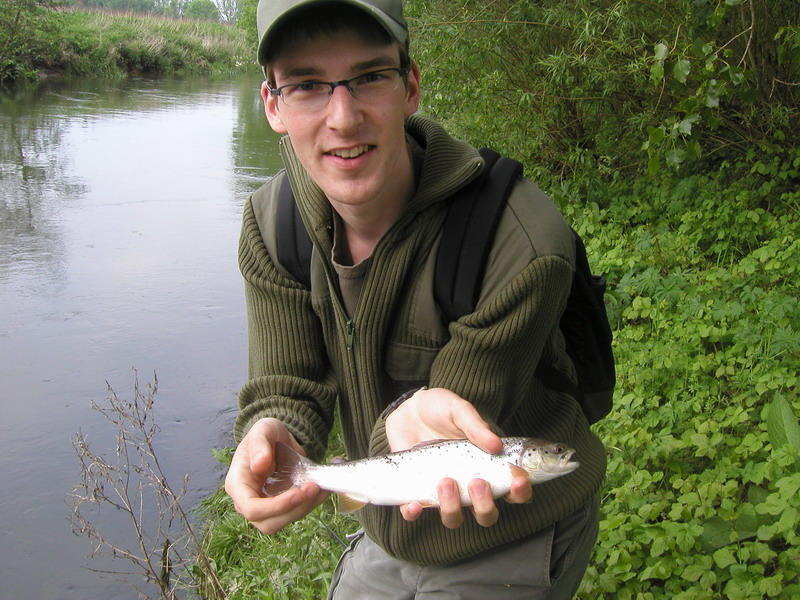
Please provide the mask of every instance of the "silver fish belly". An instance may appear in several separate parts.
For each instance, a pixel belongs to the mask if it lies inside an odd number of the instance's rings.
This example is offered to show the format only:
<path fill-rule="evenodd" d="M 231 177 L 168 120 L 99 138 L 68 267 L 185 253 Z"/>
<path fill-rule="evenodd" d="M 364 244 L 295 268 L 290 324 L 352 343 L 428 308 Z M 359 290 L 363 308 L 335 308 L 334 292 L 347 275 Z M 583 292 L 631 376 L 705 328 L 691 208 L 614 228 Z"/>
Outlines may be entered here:
<path fill-rule="evenodd" d="M 510 491 L 512 481 L 515 476 L 527 476 L 531 484 L 537 484 L 568 474 L 580 465 L 571 459 L 575 452 L 564 445 L 530 438 L 510 437 L 503 439 L 503 451 L 497 454 L 489 454 L 466 440 L 439 440 L 418 445 L 410 449 L 381 456 L 328 465 L 317 464 L 301 456 L 283 444 L 276 445 L 277 472 L 267 481 L 264 492 L 271 496 L 293 485 L 298 486 L 310 481 L 316 483 L 320 488 L 338 493 L 346 511 L 356 510 L 367 503 L 382 505 L 399 505 L 414 501 L 426 506 L 438 506 L 437 485 L 445 476 L 454 479 L 459 486 L 462 506 L 472 505 L 467 489 L 472 479 L 482 479 L 488 483 L 495 498 L 503 496 Z"/>

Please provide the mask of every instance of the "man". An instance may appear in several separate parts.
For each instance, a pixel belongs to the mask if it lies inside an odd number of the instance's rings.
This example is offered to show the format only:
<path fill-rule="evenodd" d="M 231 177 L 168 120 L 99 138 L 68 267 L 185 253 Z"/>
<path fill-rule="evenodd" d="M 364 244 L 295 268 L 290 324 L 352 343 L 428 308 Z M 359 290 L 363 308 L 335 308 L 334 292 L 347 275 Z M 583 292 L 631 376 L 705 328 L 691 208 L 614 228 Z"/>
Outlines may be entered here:
<path fill-rule="evenodd" d="M 447 135 L 439 125 L 419 116 L 420 70 L 409 60 L 407 31 L 400 0 L 354 0 L 342 2 L 260 0 L 258 8 L 259 58 L 267 76 L 261 91 L 269 126 L 282 135 L 281 152 L 286 169 L 257 191 L 246 205 L 240 247 L 240 267 L 245 278 L 249 320 L 250 378 L 241 391 L 235 433 L 238 443 L 225 485 L 239 512 L 267 535 L 306 515 L 327 496 L 312 483 L 269 498 L 262 493 L 263 483 L 274 471 L 274 446 L 279 441 L 319 461 L 338 407 L 348 458 L 382 455 L 431 439 L 466 438 L 489 453 L 501 450 L 498 434 L 531 436 L 567 443 L 576 449 L 582 466 L 571 475 L 538 487 L 534 497 L 526 479 L 516 479 L 506 500 L 494 501 L 485 481 L 473 480 L 468 489 L 473 506 L 462 510 L 455 481 L 444 478 L 438 487 L 440 508 L 365 506 L 357 515 L 364 530 L 338 564 L 330 598 L 570 598 L 581 580 L 597 531 L 597 494 L 605 469 L 604 452 L 573 397 L 547 388 L 534 374 L 538 361 L 548 361 L 575 378 L 558 326 L 575 268 L 571 233 L 556 209 L 532 183 L 522 179 L 512 192 L 497 232 L 476 310 L 452 323 L 443 323 L 433 298 L 433 267 L 438 239 L 450 198 L 479 174 L 484 163 L 475 149 Z M 279 189 L 287 177 L 313 246 L 310 289 L 292 278 L 277 257 L 275 212 Z"/>

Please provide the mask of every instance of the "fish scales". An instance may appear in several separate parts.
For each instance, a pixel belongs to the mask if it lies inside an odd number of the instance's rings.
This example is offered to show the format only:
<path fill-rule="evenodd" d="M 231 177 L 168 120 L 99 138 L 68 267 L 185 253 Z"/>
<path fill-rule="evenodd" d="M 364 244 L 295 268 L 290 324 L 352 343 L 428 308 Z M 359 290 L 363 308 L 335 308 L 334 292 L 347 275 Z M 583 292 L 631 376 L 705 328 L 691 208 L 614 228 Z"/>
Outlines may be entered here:
<path fill-rule="evenodd" d="M 574 451 L 562 444 L 521 437 L 503 437 L 503 452 L 491 455 L 466 440 L 443 440 L 425 443 L 406 450 L 381 456 L 328 465 L 314 463 L 281 444 L 276 448 L 278 468 L 265 487 L 265 491 L 269 496 L 287 489 L 287 481 L 298 487 L 310 480 L 323 489 L 337 493 L 348 502 L 355 501 L 358 506 L 368 503 L 383 505 L 398 505 L 415 501 L 427 506 L 438 506 L 437 485 L 445 476 L 454 479 L 459 487 L 462 506 L 471 505 L 467 485 L 474 479 L 482 479 L 488 483 L 495 498 L 508 494 L 514 475 L 526 475 L 534 485 L 566 474 L 576 469 L 580 464 L 571 460 Z"/>

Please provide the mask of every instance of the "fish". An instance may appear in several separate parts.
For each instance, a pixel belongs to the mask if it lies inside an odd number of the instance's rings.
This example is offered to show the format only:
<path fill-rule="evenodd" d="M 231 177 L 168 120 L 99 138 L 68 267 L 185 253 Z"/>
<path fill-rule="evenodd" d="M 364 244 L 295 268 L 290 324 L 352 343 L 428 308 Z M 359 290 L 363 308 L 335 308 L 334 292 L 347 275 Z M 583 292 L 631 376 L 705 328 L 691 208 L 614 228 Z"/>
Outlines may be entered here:
<path fill-rule="evenodd" d="M 367 504 L 391 506 L 417 502 L 424 507 L 438 506 L 437 484 L 446 476 L 457 481 L 462 506 L 471 506 L 471 500 L 468 493 L 468 483 L 475 478 L 488 482 L 494 499 L 504 496 L 510 491 L 514 476 L 524 476 L 533 484 L 539 484 L 571 473 L 579 467 L 579 462 L 571 460 L 576 452 L 565 444 L 524 437 L 503 437 L 503 451 L 497 454 L 489 454 L 465 439 L 433 440 L 419 444 L 409 449 L 380 456 L 328 464 L 318 464 L 301 455 L 288 446 L 279 442 L 275 447 L 276 471 L 266 481 L 263 492 L 268 496 L 273 496 L 310 481 L 339 496 L 339 511 L 354 512 Z"/>

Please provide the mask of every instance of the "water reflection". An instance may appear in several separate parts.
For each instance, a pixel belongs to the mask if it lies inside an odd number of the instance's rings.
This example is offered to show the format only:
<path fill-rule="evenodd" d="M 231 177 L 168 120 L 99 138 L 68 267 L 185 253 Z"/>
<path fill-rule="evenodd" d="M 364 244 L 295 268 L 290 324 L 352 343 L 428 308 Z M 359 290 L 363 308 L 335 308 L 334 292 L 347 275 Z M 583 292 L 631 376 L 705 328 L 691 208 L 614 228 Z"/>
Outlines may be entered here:
<path fill-rule="evenodd" d="M 0 425 L 0 477 L 13 485 L 0 486 L 0 519 L 4 544 L 0 551 L 3 598 L 130 598 L 130 588 L 86 572 L 87 542 L 72 536 L 66 518 L 65 494 L 77 482 L 78 468 L 69 440 L 80 429 L 100 451 L 113 448 L 113 434 L 89 404 L 104 397 L 108 380 L 121 395 L 129 394 L 134 366 L 145 380 L 156 370 L 159 379 L 158 416 L 162 430 L 159 440 L 168 473 L 179 479 L 188 472 L 194 502 L 217 484 L 221 469 L 210 456 L 210 447 L 227 444 L 236 392 L 246 373 L 246 347 L 241 279 L 236 267 L 236 249 L 242 204 L 249 193 L 279 168 L 275 136 L 269 133 L 259 101 L 257 76 L 233 81 L 126 81 L 55 86 L 20 97 L 0 99 L 0 379 L 3 383 Z M 105 515 L 103 526 L 126 528 Z"/>
<path fill-rule="evenodd" d="M 12 265 L 24 265 L 27 269 L 34 265 L 46 270 L 49 278 L 60 279 L 63 275 L 63 243 L 59 241 L 58 214 L 50 200 L 55 196 L 68 199 L 79 197 L 85 192 L 85 185 L 70 174 L 68 160 L 60 149 L 63 144 L 64 121 L 41 113 L 20 114 L 22 106 L 7 104 L 2 108 L 11 108 L 0 113 L 0 278 L 6 277 Z"/>

